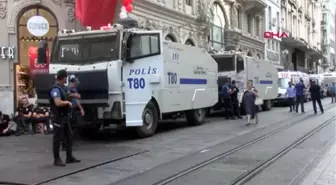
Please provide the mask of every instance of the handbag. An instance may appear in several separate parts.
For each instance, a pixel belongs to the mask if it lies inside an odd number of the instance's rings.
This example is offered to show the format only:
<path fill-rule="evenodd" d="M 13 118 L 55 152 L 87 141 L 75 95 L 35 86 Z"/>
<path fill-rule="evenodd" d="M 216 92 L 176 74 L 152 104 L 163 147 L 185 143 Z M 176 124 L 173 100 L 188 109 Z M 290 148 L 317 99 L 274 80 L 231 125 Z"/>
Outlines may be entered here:
<path fill-rule="evenodd" d="M 257 97 L 258 98 L 256 98 L 254 103 L 256 104 L 254 105 L 262 105 L 263 104 L 263 100 L 262 99 Z"/>

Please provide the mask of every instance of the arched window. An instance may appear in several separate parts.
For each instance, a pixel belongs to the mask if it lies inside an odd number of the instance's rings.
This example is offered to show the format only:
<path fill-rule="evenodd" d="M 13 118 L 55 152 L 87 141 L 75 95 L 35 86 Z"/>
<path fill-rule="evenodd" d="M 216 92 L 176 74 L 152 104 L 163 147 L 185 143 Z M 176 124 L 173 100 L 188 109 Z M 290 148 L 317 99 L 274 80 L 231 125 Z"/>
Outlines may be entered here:
<path fill-rule="evenodd" d="M 252 53 L 250 51 L 247 53 L 247 57 L 248 56 L 252 57 Z"/>
<path fill-rule="evenodd" d="M 261 57 L 259 53 L 256 55 L 257 60 L 258 59 L 261 59 Z"/>
<path fill-rule="evenodd" d="M 187 41 L 186 39 L 185 45 L 188 45 L 195 46 L 194 42 L 190 39 L 188 39 Z"/>
<path fill-rule="evenodd" d="M 211 16 L 212 22 L 211 31 L 210 42 L 212 43 L 212 47 L 219 49 L 220 48 L 224 48 L 224 34 L 225 22 L 224 13 L 221 7 L 218 3 L 214 3 L 212 8 L 211 11 Z"/>
<path fill-rule="evenodd" d="M 34 7 L 24 12 L 20 17 L 18 21 L 18 27 L 19 51 L 19 59 L 20 65 L 29 65 L 29 55 L 28 51 L 29 47 L 39 46 L 38 45 L 41 40 L 47 40 L 49 48 L 52 48 L 52 42 L 53 38 L 57 35 L 58 30 L 58 26 L 57 21 L 55 17 L 50 11 L 45 9 L 41 7 Z M 27 29 L 28 27 L 27 23 L 28 23 L 29 18 L 30 19 L 35 16 L 38 16 L 44 18 L 48 23 L 45 34 L 42 33 L 42 32 L 37 35 L 34 35 L 34 32 L 32 32 Z"/>
<path fill-rule="evenodd" d="M 165 38 L 166 41 L 172 42 L 176 42 L 176 40 L 173 36 L 168 34 Z"/>
<path fill-rule="evenodd" d="M 16 77 L 15 75 L 16 81 L 15 82 L 17 91 L 16 92 L 16 101 L 16 106 L 20 97 L 27 97 L 31 98 L 35 97 L 35 92 L 34 88 L 33 79 L 31 75 L 32 71 L 29 65 L 36 63 L 37 59 L 37 53 L 36 55 L 37 48 L 42 40 L 46 40 L 48 43 L 49 52 L 52 47 L 52 42 L 54 37 L 57 36 L 58 28 L 57 20 L 53 13 L 47 9 L 39 6 L 35 6 L 21 13 L 17 21 L 18 55 L 19 59 L 15 69 Z"/>

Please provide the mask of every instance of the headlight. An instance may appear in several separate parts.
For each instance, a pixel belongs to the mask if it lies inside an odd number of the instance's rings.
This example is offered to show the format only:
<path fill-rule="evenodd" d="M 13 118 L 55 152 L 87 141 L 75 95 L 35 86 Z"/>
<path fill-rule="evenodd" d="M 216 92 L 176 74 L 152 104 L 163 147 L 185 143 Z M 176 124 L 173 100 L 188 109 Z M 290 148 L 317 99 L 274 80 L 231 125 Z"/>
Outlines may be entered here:
<path fill-rule="evenodd" d="M 278 96 L 280 98 L 284 98 L 285 96 L 285 94 L 279 93 Z"/>

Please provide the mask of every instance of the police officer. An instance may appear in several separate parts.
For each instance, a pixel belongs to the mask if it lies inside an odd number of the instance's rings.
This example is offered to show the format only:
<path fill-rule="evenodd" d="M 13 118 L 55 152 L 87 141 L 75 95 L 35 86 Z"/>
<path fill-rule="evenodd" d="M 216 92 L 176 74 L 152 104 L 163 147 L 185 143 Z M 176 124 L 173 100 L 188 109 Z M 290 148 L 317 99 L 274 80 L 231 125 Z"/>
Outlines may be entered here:
<path fill-rule="evenodd" d="M 77 159 L 72 155 L 72 132 L 70 124 L 70 119 L 69 115 L 72 104 L 70 101 L 67 101 L 67 94 L 64 88 L 64 84 L 66 83 L 67 79 L 67 73 L 64 69 L 57 72 L 56 79 L 56 84 L 51 88 L 49 102 L 50 100 L 50 109 L 54 116 L 54 128 L 53 145 L 54 165 L 59 166 L 65 166 L 65 164 L 60 157 L 60 149 L 61 141 L 63 141 L 66 147 L 66 163 L 77 163 L 81 161 Z"/>
<path fill-rule="evenodd" d="M 230 97 L 232 92 L 231 91 L 231 87 L 230 82 L 228 79 L 225 84 L 222 87 L 221 91 L 222 97 L 224 99 L 222 99 L 224 106 L 224 114 L 226 118 L 226 119 L 233 118 L 232 106 L 231 97 Z"/>
<path fill-rule="evenodd" d="M 238 96 L 239 90 L 236 86 L 236 81 L 234 80 L 232 80 L 231 85 L 231 99 L 232 103 L 233 115 L 237 117 L 239 119 L 243 118 L 240 115 L 239 103 Z"/>

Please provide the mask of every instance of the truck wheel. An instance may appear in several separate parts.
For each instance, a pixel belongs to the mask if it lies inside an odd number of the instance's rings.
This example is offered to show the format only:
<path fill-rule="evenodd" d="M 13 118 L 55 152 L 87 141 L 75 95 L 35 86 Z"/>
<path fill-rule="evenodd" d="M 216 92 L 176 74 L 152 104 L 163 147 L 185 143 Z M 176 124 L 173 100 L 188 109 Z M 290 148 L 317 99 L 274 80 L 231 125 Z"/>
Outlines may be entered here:
<path fill-rule="evenodd" d="M 158 112 L 156 107 L 154 103 L 150 102 L 149 102 L 143 111 L 142 118 L 143 122 L 143 126 L 139 127 L 136 127 L 136 131 L 138 136 L 141 138 L 149 137 L 155 134 L 156 130 L 158 126 Z"/>
<path fill-rule="evenodd" d="M 271 109 L 272 108 L 272 104 L 270 100 L 265 100 L 263 105 L 262 106 L 263 111 L 267 111 Z"/>
<path fill-rule="evenodd" d="M 187 111 L 186 114 L 186 118 L 189 125 L 195 126 L 203 124 L 203 123 L 205 120 L 206 114 L 206 110 L 203 108 L 199 109 L 196 109 Z"/>
<path fill-rule="evenodd" d="M 211 108 L 206 108 L 206 114 L 205 112 L 206 117 L 212 116 L 211 115 Z"/>
<path fill-rule="evenodd" d="M 99 132 L 102 125 L 101 124 L 98 124 L 94 125 L 88 125 L 78 128 L 77 129 L 77 133 L 80 137 L 84 138 L 88 138 L 95 135 Z"/>

